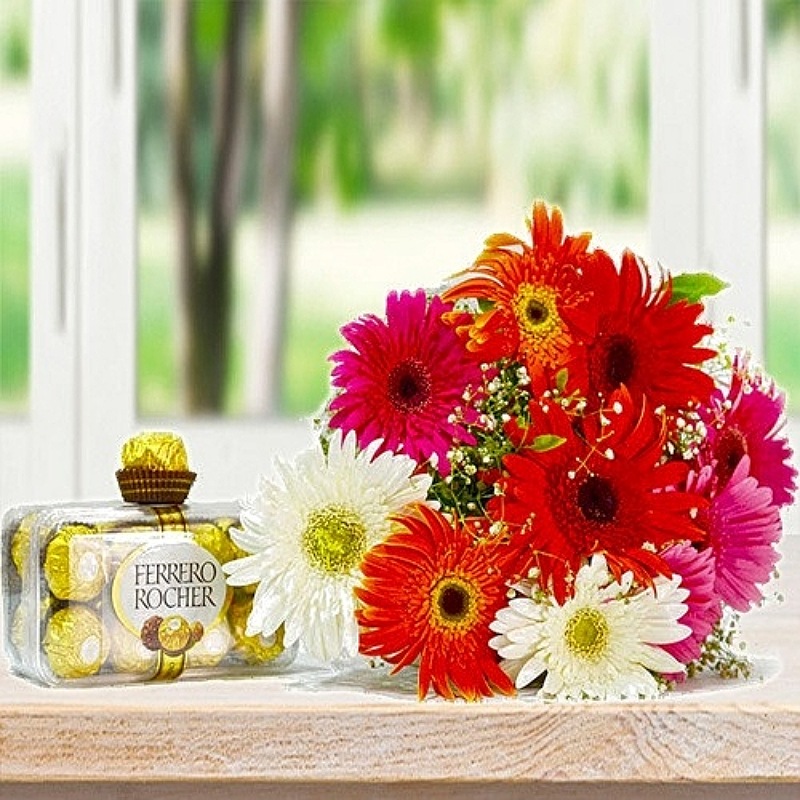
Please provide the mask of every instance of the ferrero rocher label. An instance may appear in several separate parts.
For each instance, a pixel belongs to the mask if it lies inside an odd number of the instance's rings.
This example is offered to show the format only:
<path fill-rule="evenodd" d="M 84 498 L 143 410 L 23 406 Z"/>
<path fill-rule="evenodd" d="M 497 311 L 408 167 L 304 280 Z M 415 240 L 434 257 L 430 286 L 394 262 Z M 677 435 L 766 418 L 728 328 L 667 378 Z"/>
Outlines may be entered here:
<path fill-rule="evenodd" d="M 112 593 L 114 609 L 118 618 L 127 629 L 140 637 L 148 622 L 152 627 L 154 618 L 160 618 L 160 622 L 169 621 L 169 626 L 161 630 L 160 641 L 166 651 L 172 652 L 188 645 L 190 637 L 186 632 L 197 622 L 205 629 L 212 627 L 225 614 L 228 592 L 220 562 L 208 551 L 189 540 L 158 544 L 146 544 L 131 553 L 120 565 L 114 578 Z"/>

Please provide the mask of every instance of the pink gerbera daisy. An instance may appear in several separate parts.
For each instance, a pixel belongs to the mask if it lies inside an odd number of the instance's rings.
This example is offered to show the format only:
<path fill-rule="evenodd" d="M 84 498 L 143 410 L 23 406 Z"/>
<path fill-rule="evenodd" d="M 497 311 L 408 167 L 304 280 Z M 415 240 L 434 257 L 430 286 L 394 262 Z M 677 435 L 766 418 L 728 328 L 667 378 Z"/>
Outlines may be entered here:
<path fill-rule="evenodd" d="M 352 347 L 332 354 L 332 384 L 339 391 L 330 403 L 332 428 L 355 432 L 362 448 L 377 440 L 382 440 L 381 450 L 403 452 L 421 465 L 431 459 L 442 475 L 450 473 L 447 453 L 456 443 L 474 444 L 474 439 L 454 412 L 468 387 L 480 387 L 482 378 L 479 366 L 454 330 L 443 320 L 443 315 L 452 311 L 452 306 L 435 297 L 428 301 L 423 289 L 415 292 L 389 293 L 386 304 L 386 320 L 368 314 L 342 328 L 342 334 Z"/>
<path fill-rule="evenodd" d="M 683 640 L 662 646 L 665 650 L 682 663 L 687 664 L 700 657 L 702 645 L 721 617 L 722 611 L 720 599 L 715 589 L 715 562 L 713 550 L 709 548 L 699 551 L 687 541 L 672 546 L 661 552 L 661 556 L 673 572 L 681 577 L 681 586 L 689 591 L 689 596 L 685 602 L 688 607 L 687 611 L 679 621 L 691 628 L 691 634 Z"/>
<path fill-rule="evenodd" d="M 774 546 L 781 536 L 781 522 L 779 508 L 773 501 L 772 491 L 767 486 L 761 486 L 750 473 L 750 457 L 744 454 L 724 487 L 713 496 L 706 514 L 710 544 L 715 557 L 715 590 L 723 601 L 738 611 L 746 611 L 761 600 L 762 596 L 759 586 L 768 580 L 780 556 Z"/>
<path fill-rule="evenodd" d="M 796 471 L 789 462 L 792 452 L 785 434 L 785 396 L 775 385 L 773 381 L 750 370 L 746 360 L 738 359 L 734 362 L 731 385 L 726 395 L 719 391 L 715 392 L 709 407 L 700 410 L 708 430 L 707 453 L 715 463 L 716 475 L 722 486 L 728 481 L 744 455 L 750 456 L 749 474 L 762 486 L 768 487 L 772 491 L 773 501 L 778 507 L 791 503 L 796 485 Z"/>

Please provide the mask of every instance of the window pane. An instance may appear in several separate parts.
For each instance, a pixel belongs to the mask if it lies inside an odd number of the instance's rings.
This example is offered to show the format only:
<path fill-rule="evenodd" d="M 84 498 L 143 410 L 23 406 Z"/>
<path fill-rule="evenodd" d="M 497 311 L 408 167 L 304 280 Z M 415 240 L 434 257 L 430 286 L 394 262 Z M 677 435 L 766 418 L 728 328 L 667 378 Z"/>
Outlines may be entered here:
<path fill-rule="evenodd" d="M 4 5 L 4 12 L 0 19 L 0 105 L 2 120 L 0 127 L 0 413 L 18 413 L 26 411 L 28 399 L 29 319 L 29 244 L 28 231 L 29 209 L 29 164 L 28 151 L 30 115 L 29 111 L 30 15 L 29 0 L 14 0 Z"/>
<path fill-rule="evenodd" d="M 139 4 L 139 194 L 140 224 L 139 407 L 142 414 L 201 412 L 239 414 L 271 409 L 294 416 L 314 411 L 324 399 L 328 378 L 327 354 L 341 345 L 338 326 L 363 311 L 381 313 L 387 290 L 436 285 L 446 276 L 471 264 L 487 234 L 500 229 L 522 234 L 531 199 L 541 196 L 562 206 L 569 230 L 596 229 L 609 249 L 630 245 L 647 255 L 648 94 L 646 5 L 619 0 L 358 0 L 293 3 L 293 13 L 281 18 L 274 4 L 248 4 L 245 30 L 240 37 L 237 98 L 228 97 L 226 142 L 215 131 L 214 117 L 224 105 L 226 48 L 236 34 L 231 9 L 243 4 L 191 3 L 186 16 L 167 17 L 167 4 Z M 191 333 L 180 332 L 180 246 L 181 219 L 197 261 L 192 290 L 201 306 L 195 333 L 197 381 L 217 381 L 216 387 L 187 385 Z M 224 295 L 203 287 L 221 265 L 213 259 L 215 192 L 236 207 L 230 225 L 230 321 L 227 329 Z M 213 179 L 221 159 L 229 165 L 227 184 Z M 269 343 L 276 322 L 282 332 L 279 349 L 271 353 Z M 281 302 L 269 304 L 270 286 Z M 188 26 L 178 49 L 180 24 Z M 202 342 L 204 325 L 214 329 Z"/>
<path fill-rule="evenodd" d="M 788 390 L 791 411 L 796 414 L 800 409 L 800 338 L 797 325 L 797 311 L 800 306 L 800 171 L 800 115 L 798 111 L 797 81 L 800 74 L 800 5 L 794 0 L 770 0 L 767 7 L 767 67 L 768 94 L 767 98 L 768 170 L 768 279 L 767 358 L 769 368 L 781 385 Z"/>

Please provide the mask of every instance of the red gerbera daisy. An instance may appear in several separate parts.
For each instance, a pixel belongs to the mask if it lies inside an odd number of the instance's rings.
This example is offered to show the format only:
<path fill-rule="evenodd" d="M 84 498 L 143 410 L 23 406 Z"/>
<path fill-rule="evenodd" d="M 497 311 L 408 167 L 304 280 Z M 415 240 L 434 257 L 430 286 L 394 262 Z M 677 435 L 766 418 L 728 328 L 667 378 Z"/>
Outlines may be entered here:
<path fill-rule="evenodd" d="M 586 233 L 576 237 L 564 236 L 562 214 L 556 206 L 549 212 L 544 202 L 535 202 L 531 224 L 532 247 L 510 234 L 496 234 L 487 240 L 486 247 L 472 267 L 458 275 L 464 279 L 442 294 L 446 300 L 472 298 L 490 304 L 491 308 L 478 315 L 471 324 L 460 329 L 469 336 L 468 347 L 486 361 L 508 358 L 525 364 L 535 385 L 539 385 L 542 377 L 570 364 L 576 355 L 576 345 L 585 326 L 590 297 L 582 278 L 582 269 L 596 259 L 611 260 L 601 251 L 589 251 L 591 235 Z"/>
<path fill-rule="evenodd" d="M 330 401 L 331 427 L 355 432 L 362 449 L 377 439 L 382 439 L 381 450 L 403 452 L 421 465 L 433 457 L 441 474 L 449 474 L 447 454 L 455 442 L 472 445 L 475 439 L 453 415 L 454 409 L 461 403 L 467 386 L 481 386 L 482 376 L 479 366 L 467 352 L 460 338 L 441 317 L 453 308 L 436 296 L 428 302 L 424 290 L 390 294 L 386 300 L 386 321 L 372 315 L 364 316 L 342 328 L 342 334 L 352 347 L 333 354 L 332 385 L 341 391 Z"/>
<path fill-rule="evenodd" d="M 453 699 L 458 696 L 471 701 L 495 693 L 514 694 L 513 682 L 500 667 L 496 655 L 487 643 L 492 635 L 489 626 L 495 614 L 507 601 L 508 583 L 519 579 L 529 559 L 524 548 L 507 539 L 478 537 L 468 523 L 451 522 L 439 512 L 420 505 L 418 513 L 397 518 L 403 528 L 370 551 L 362 562 L 363 584 L 355 590 L 362 607 L 356 612 L 360 628 L 360 651 L 365 655 L 379 657 L 395 665 L 394 672 L 419 661 L 418 693 L 421 700 L 431 689 L 444 698 Z"/>
<path fill-rule="evenodd" d="M 585 367 L 588 373 L 579 380 L 587 386 L 589 399 L 597 397 L 601 400 L 623 385 L 636 397 L 647 396 L 653 408 L 662 405 L 669 410 L 685 408 L 690 401 L 705 402 L 715 387 L 712 378 L 694 366 L 715 355 L 714 350 L 698 345 L 704 337 L 712 332 L 711 326 L 697 322 L 704 306 L 684 301 L 671 302 L 672 290 L 669 281 L 655 286 L 644 262 L 628 249 L 623 255 L 619 274 L 610 261 L 597 261 L 587 275 L 594 289 L 595 332 L 587 347 Z"/>
<path fill-rule="evenodd" d="M 665 416 L 655 414 L 645 402 L 634 403 L 626 391 L 613 394 L 611 407 L 603 412 L 572 420 L 558 405 L 530 404 L 531 426 L 527 439 L 549 434 L 563 440 L 561 444 L 543 452 L 529 446 L 503 459 L 508 474 L 503 483 L 503 495 L 490 501 L 489 516 L 529 529 L 543 590 L 552 590 L 560 604 L 569 594 L 569 580 L 593 553 L 604 553 L 610 568 L 617 578 L 627 569 L 645 584 L 658 574 L 670 575 L 669 567 L 654 551 L 681 539 L 697 541 L 705 536 L 692 519 L 692 510 L 707 504 L 702 497 L 675 489 L 685 481 L 689 467 L 683 462 L 660 462 L 665 436 Z"/>
<path fill-rule="evenodd" d="M 708 407 L 699 410 L 707 427 L 706 454 L 713 461 L 716 477 L 722 486 L 728 481 L 744 455 L 750 456 L 749 474 L 761 485 L 768 487 L 772 492 L 774 504 L 781 506 L 791 503 L 796 485 L 797 472 L 789 462 L 792 452 L 785 434 L 785 396 L 775 385 L 773 381 L 750 370 L 747 361 L 738 358 L 734 363 L 731 385 L 727 393 L 716 391 Z"/>

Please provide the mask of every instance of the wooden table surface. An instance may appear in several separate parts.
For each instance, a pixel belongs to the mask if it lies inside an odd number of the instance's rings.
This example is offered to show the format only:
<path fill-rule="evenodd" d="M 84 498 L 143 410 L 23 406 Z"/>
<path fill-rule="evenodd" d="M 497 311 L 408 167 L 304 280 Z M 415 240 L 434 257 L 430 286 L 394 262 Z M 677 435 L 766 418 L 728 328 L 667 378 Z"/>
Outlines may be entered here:
<path fill-rule="evenodd" d="M 84 689 L 42 689 L 0 671 L 0 798 L 47 797 L 46 782 L 60 783 L 59 798 L 85 797 L 91 782 L 107 782 L 101 797 L 183 797 L 181 785 L 204 786 L 203 798 L 248 797 L 255 784 L 278 791 L 278 797 L 531 797 L 531 784 L 536 784 L 539 799 L 587 796 L 607 783 L 617 800 L 646 796 L 640 788 L 655 783 L 675 789 L 672 795 L 660 789 L 657 797 L 699 797 L 680 793 L 692 785 L 710 791 L 723 782 L 727 800 L 749 797 L 800 798 L 800 535 L 784 538 L 779 588 L 787 599 L 782 603 L 772 602 L 744 617 L 744 632 L 758 675 L 747 681 L 725 681 L 712 676 L 702 677 L 658 701 L 614 703 L 544 703 L 524 694 L 518 699 L 499 698 L 475 704 L 415 700 L 412 677 L 388 682 L 374 669 L 363 676 L 315 671 L 268 678 Z M 112 793 L 111 785 L 130 788 Z"/>

